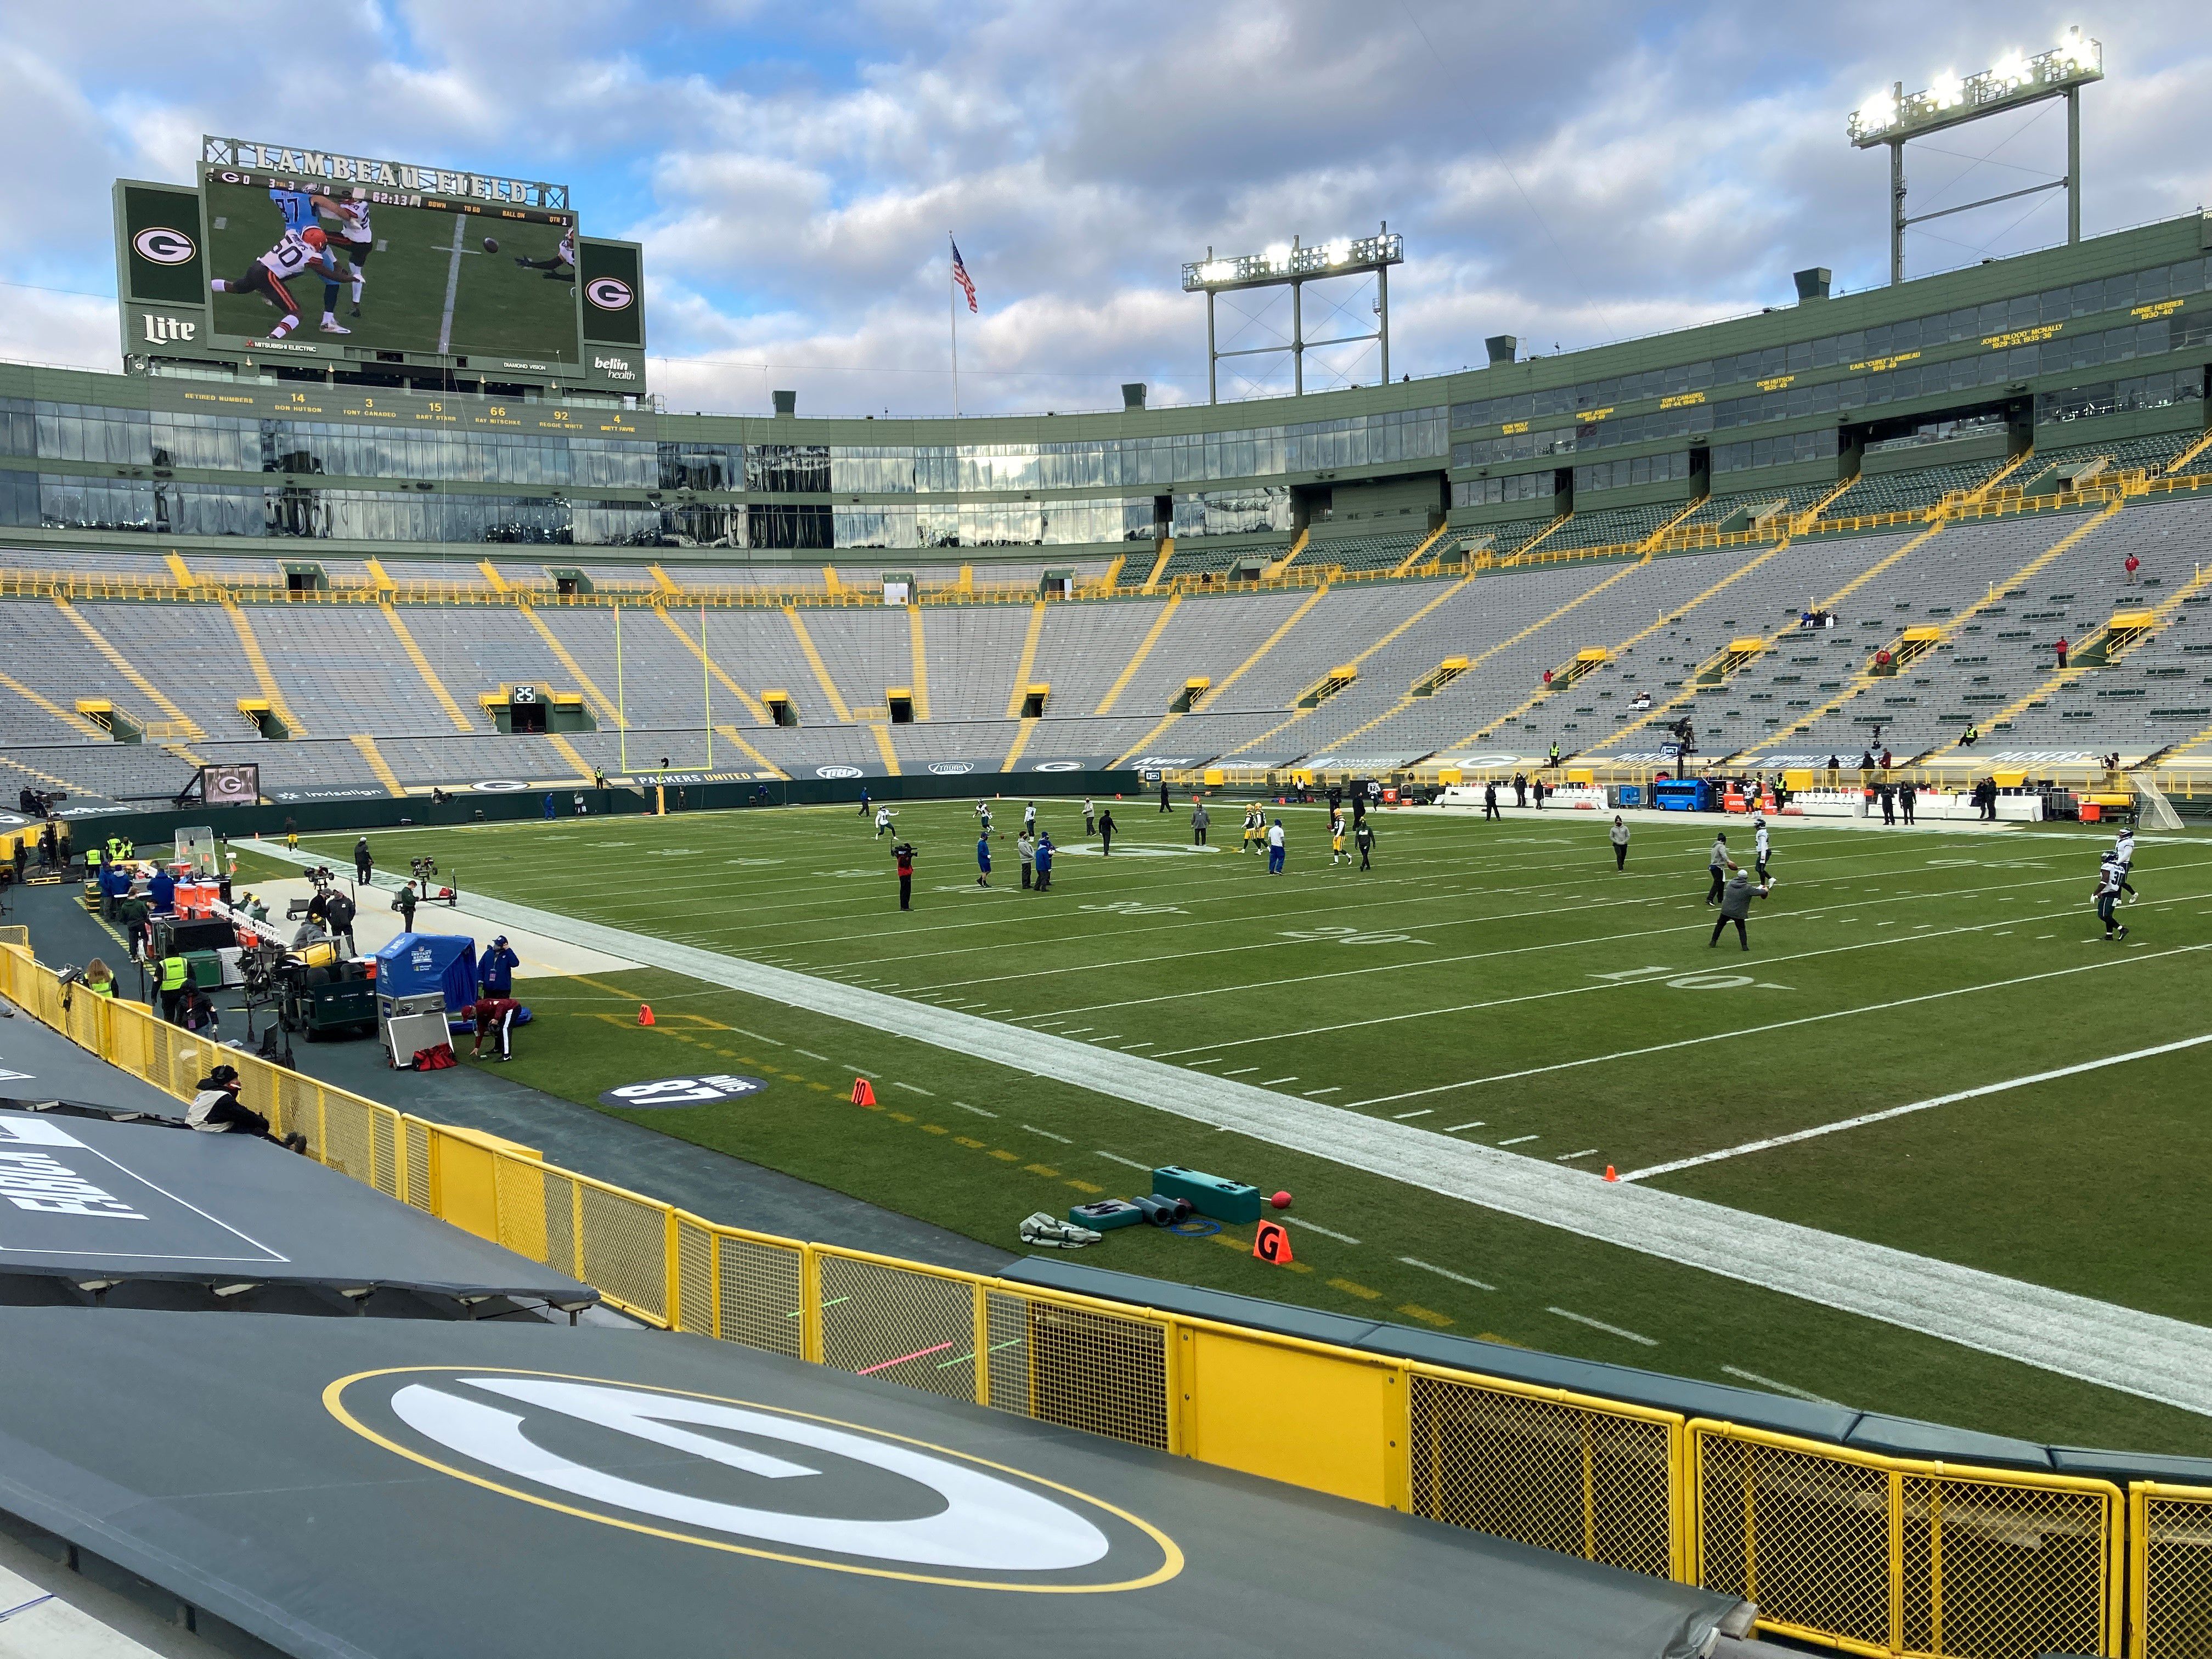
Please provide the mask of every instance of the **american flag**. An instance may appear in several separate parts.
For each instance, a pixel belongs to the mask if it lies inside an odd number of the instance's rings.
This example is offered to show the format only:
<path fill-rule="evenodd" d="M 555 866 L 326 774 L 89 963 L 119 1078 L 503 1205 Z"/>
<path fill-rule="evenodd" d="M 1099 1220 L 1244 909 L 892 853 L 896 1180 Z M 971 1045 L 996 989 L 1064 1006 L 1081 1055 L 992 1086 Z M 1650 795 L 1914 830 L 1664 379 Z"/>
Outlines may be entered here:
<path fill-rule="evenodd" d="M 965 294 L 971 313 L 979 311 L 975 286 L 964 265 L 955 241 L 951 246 L 952 260 L 951 268 L 952 278 Z"/>

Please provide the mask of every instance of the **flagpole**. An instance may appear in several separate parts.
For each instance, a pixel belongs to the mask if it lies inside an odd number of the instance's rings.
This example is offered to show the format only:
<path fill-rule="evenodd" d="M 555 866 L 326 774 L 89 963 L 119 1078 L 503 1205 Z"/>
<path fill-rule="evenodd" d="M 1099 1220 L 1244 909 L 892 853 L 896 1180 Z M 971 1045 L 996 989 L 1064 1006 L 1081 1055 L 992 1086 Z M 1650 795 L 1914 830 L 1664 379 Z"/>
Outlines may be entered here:
<path fill-rule="evenodd" d="M 951 342 L 951 381 L 954 419 L 959 418 L 959 405 L 957 392 L 957 343 L 956 283 L 952 277 L 948 265 L 948 315 Z M 948 251 L 951 251 L 953 245 L 948 232 Z"/>

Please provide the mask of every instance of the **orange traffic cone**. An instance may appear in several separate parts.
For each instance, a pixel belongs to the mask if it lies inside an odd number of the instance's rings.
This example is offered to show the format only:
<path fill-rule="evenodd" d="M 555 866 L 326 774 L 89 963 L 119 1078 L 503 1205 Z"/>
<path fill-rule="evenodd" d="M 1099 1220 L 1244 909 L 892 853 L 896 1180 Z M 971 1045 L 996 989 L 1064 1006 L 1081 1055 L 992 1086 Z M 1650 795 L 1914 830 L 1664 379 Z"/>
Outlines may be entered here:
<path fill-rule="evenodd" d="M 1603 1178 L 1606 1182 L 1618 1182 L 1619 1178 L 1614 1165 L 1607 1164 L 1605 1170 Z"/>
<path fill-rule="evenodd" d="M 875 1106 L 878 1103 L 871 1083 L 866 1078 L 856 1078 L 852 1091 L 852 1103 L 866 1107 Z"/>
<path fill-rule="evenodd" d="M 649 1004 L 641 1003 L 637 1016 L 636 1024 L 641 1027 L 652 1027 L 656 1024 L 655 1018 Z"/>

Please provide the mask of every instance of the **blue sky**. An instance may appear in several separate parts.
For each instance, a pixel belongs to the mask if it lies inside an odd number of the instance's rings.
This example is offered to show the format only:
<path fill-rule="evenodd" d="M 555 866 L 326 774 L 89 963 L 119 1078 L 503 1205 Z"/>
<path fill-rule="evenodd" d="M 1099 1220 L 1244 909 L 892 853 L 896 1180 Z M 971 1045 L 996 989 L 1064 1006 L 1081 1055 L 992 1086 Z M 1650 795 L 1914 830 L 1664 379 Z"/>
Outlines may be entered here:
<path fill-rule="evenodd" d="M 795 386 L 811 413 L 948 412 L 945 235 L 957 234 L 984 304 L 961 319 L 962 406 L 969 411 L 1112 407 L 1123 380 L 1150 381 L 1156 403 L 1205 398 L 1204 307 L 1177 285 L 1182 259 L 1371 229 L 1382 219 L 1407 237 L 1409 260 L 1392 280 L 1393 372 L 1433 373 L 1480 361 L 1484 336 L 1510 331 L 1540 351 L 1632 336 L 1786 301 L 1794 268 L 1826 264 L 1848 288 L 1884 277 L 1886 159 L 1847 147 L 1844 116 L 1877 87 L 1985 68 L 2009 48 L 2040 51 L 2071 22 L 2105 41 L 2109 80 L 2084 100 L 2088 232 L 2194 210 L 2212 195 L 2212 48 L 2199 5 L 2148 0 L 2106 14 L 2036 3 L 1655 6 L 1563 0 L 1544 8 L 1404 0 L 1302 3 L 864 3 L 796 9 L 732 0 L 236 3 L 218 8 L 0 6 L 0 137 L 16 159 L 0 190 L 0 356 L 106 368 L 116 362 L 107 185 L 117 175 L 186 179 L 204 130 L 568 180 L 589 229 L 647 243 L 653 383 L 676 408 L 764 411 L 770 387 Z M 1938 137 L 1911 165 L 1917 211 L 2021 186 L 2063 170 L 2063 118 L 2051 106 Z M 2056 193 L 1933 223 L 1910 245 L 1917 272 L 2056 240 L 2063 214 Z M 1309 358 L 1309 386 L 1374 376 L 1371 347 Z M 1223 310 L 1224 345 L 1280 338 L 1281 309 L 1246 320 Z M 1224 397 L 1287 387 L 1249 358 L 1224 380 Z M 1344 289 L 1334 332 L 1367 327 L 1371 290 Z"/>

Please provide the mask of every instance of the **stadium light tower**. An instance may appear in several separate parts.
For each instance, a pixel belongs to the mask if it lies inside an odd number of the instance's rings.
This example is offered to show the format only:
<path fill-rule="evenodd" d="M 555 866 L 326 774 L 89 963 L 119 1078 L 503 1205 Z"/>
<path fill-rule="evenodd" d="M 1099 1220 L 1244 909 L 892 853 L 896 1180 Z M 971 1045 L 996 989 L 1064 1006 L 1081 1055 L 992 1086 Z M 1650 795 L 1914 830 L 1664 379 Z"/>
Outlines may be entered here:
<path fill-rule="evenodd" d="M 1385 220 L 1376 235 L 1358 239 L 1339 237 L 1322 244 L 1304 246 L 1297 238 L 1255 255 L 1217 258 L 1210 248 L 1206 258 L 1182 265 L 1182 287 L 1186 292 L 1203 292 L 1206 297 L 1210 403 L 1218 402 L 1216 366 L 1222 358 L 1290 352 L 1293 363 L 1294 395 L 1303 395 L 1303 358 L 1305 349 L 1376 339 L 1380 345 L 1380 380 L 1387 385 L 1389 374 L 1387 268 L 1403 262 L 1403 237 L 1389 233 Z M 1216 349 L 1215 296 L 1219 292 L 1282 285 L 1291 289 L 1293 325 L 1290 343 L 1220 352 Z M 1376 331 L 1323 340 L 1308 340 L 1303 336 L 1302 288 L 1308 282 L 1370 272 L 1377 277 Z"/>
<path fill-rule="evenodd" d="M 1891 149 L 1891 283 L 1904 281 L 1904 237 L 1907 226 L 2062 186 L 2068 191 L 2068 243 L 2077 245 L 2081 239 L 2080 88 L 2103 77 L 2100 42 L 2083 38 L 2079 27 L 2070 27 L 2056 46 L 2030 58 L 2014 50 L 1993 68 L 1962 79 L 1947 70 L 1923 91 L 1907 96 L 1901 81 L 1872 97 L 1850 117 L 1846 130 L 1854 146 L 1863 149 L 1887 143 Z M 1907 216 L 1904 149 L 1911 139 L 2055 97 L 2063 97 L 2067 108 L 2068 171 L 2062 179 L 1916 216 Z"/>

